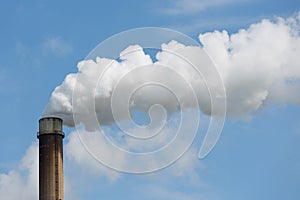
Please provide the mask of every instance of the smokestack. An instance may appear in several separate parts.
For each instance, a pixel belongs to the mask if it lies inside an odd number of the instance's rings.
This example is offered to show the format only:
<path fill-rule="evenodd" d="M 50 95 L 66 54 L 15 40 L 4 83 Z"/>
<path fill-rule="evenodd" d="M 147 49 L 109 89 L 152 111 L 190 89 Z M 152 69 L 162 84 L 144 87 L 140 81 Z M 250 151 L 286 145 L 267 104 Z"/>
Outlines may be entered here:
<path fill-rule="evenodd" d="M 64 137 L 64 134 L 62 130 L 62 119 L 54 117 L 48 117 L 39 119 L 39 131 L 37 136 L 39 140 L 39 200 L 64 200 L 64 186 L 63 163 L 63 148 L 62 141 Z"/>

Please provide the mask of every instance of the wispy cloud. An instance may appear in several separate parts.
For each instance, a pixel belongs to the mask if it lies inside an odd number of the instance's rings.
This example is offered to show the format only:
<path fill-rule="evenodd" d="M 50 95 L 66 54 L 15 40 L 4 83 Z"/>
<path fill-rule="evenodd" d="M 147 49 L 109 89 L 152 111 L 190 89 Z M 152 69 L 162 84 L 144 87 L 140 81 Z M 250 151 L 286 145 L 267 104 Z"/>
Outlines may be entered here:
<path fill-rule="evenodd" d="M 165 187 L 161 185 L 149 185 L 147 186 L 143 186 L 136 188 L 136 190 L 139 194 L 140 193 L 144 194 L 145 198 L 146 199 L 165 199 L 184 200 L 189 200 L 204 199 L 202 195 L 196 193 L 177 191 L 179 190 L 174 190 L 167 187 Z M 145 195 L 146 192 L 147 195 Z"/>
<path fill-rule="evenodd" d="M 186 23 L 178 23 L 170 25 L 166 25 L 166 27 L 182 32 L 189 35 L 192 34 L 198 34 L 202 32 L 218 30 L 226 29 L 226 30 L 230 29 L 237 30 L 243 28 L 245 28 L 254 23 L 263 19 L 274 18 L 274 16 L 272 15 L 260 15 L 258 16 L 252 17 L 248 16 L 240 17 L 230 17 L 226 16 L 223 18 L 210 18 L 209 20 L 204 18 L 196 18 Z"/>
<path fill-rule="evenodd" d="M 78 130 L 70 133 L 66 145 L 66 156 L 77 165 L 82 167 L 88 169 L 88 174 L 106 177 L 111 183 L 122 177 L 122 173 L 107 167 L 101 161 L 102 158 L 107 157 L 111 158 L 110 162 L 115 166 L 125 166 L 132 165 L 133 161 L 133 158 L 125 154 L 117 154 L 106 144 L 108 142 L 103 135 L 107 133 L 93 132 L 87 132 L 84 130 L 76 129 Z M 163 170 L 156 173 L 150 173 L 147 177 L 156 178 L 160 179 L 162 177 L 170 177 L 167 179 L 176 178 L 180 178 L 196 184 L 200 183 L 200 178 L 197 173 L 198 168 L 203 167 L 197 158 L 197 149 L 195 146 L 191 146 L 189 150 L 168 169 L 167 171 Z M 170 135 L 171 131 L 167 130 L 161 134 L 163 138 L 155 139 L 149 143 L 144 142 L 143 144 L 148 147 L 152 147 L 161 142 L 166 145 L 169 139 L 166 135 Z M 152 168 L 148 165 L 153 165 L 157 162 L 163 162 L 163 159 L 168 156 L 174 156 L 169 154 L 163 154 L 156 158 L 159 161 L 153 160 L 153 163 L 138 163 L 134 165 L 144 166 L 147 168 Z M 136 142 L 138 141 L 130 141 L 129 138 L 121 148 L 127 149 L 131 149 L 135 148 L 138 149 L 142 146 Z M 180 147 L 186 141 L 180 141 L 177 146 Z M 101 158 L 99 156 L 98 152 L 101 152 Z M 92 148 L 87 150 L 87 146 Z M 111 136 L 112 132 L 107 134 Z M 127 169 L 131 169 L 131 167 L 127 167 Z"/>
<path fill-rule="evenodd" d="M 38 195 L 37 189 L 37 182 L 38 172 L 37 168 L 38 164 L 37 165 L 38 158 L 37 160 L 38 154 L 38 148 L 36 144 L 34 144 L 28 148 L 26 154 L 23 158 L 20 165 L 18 170 L 12 170 L 7 173 L 0 174 L 0 199 L 8 199 L 12 200 L 19 199 L 37 199 Z"/>
<path fill-rule="evenodd" d="M 51 37 L 46 39 L 43 46 L 46 51 L 50 51 L 49 52 L 54 54 L 55 55 L 63 56 L 68 55 L 71 53 L 72 53 L 73 49 L 71 45 L 63 38 L 59 36 L 60 37 Z"/>
<path fill-rule="evenodd" d="M 2 87 L 4 82 L 6 81 L 6 76 L 8 75 L 6 75 L 4 70 L 2 69 L 0 69 L 0 91 Z"/>
<path fill-rule="evenodd" d="M 13 169 L 5 173 L 0 173 L 0 199 L 14 200 L 21 199 L 23 200 L 38 199 L 38 144 L 34 143 L 26 149 L 26 153 L 20 162 L 17 169 Z M 66 196 L 69 199 L 78 200 L 78 197 L 76 195 L 76 191 L 72 190 L 71 187 L 72 182 L 70 181 L 70 177 L 65 176 L 65 186 Z"/>
<path fill-rule="evenodd" d="M 243 3 L 248 2 L 254 0 L 175 0 L 171 1 L 169 0 L 167 4 L 169 6 L 164 9 L 161 11 L 165 14 L 173 15 L 178 14 L 190 14 L 198 12 L 201 12 L 211 8 L 223 6 L 235 3 Z"/>
<path fill-rule="evenodd" d="M 20 67 L 27 67 L 25 68 L 31 67 L 37 69 L 38 69 L 46 63 L 49 58 L 53 59 L 54 58 L 64 58 L 71 55 L 72 54 L 74 49 L 70 43 L 66 41 L 63 37 L 59 36 L 50 36 L 52 37 L 45 38 L 35 43 L 30 44 L 23 41 L 16 41 L 15 44 L 15 50 L 17 66 Z"/>

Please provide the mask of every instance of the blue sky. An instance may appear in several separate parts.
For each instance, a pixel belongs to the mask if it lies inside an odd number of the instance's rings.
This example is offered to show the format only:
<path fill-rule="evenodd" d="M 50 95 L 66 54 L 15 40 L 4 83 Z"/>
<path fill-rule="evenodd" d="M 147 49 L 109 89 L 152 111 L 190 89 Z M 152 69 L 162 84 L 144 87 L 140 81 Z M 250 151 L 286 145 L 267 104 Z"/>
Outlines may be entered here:
<path fill-rule="evenodd" d="M 145 27 L 162 27 L 174 29 L 182 32 L 196 40 L 199 34 L 225 29 L 230 34 L 266 19 L 274 20 L 276 16 L 287 18 L 296 14 L 300 9 L 300 2 L 295 0 L 276 1 L 266 0 L 252 0 L 176 1 L 145 1 L 131 0 L 122 2 L 114 0 L 110 1 L 11 1 L 3 2 L 0 8 L 1 33 L 0 44 L 1 51 L 0 58 L 1 125 L 0 166 L 0 196 L 9 199 L 18 199 L 18 197 L 4 192 L 12 188 L 13 183 L 27 197 L 28 188 L 35 188 L 28 176 L 32 168 L 28 169 L 24 155 L 30 154 L 29 147 L 37 145 L 36 133 L 38 129 L 38 121 L 55 87 L 61 84 L 67 74 L 77 71 L 77 63 L 85 58 L 98 43 L 119 32 L 134 28 Z M 227 119 L 220 139 L 213 151 L 204 160 L 190 159 L 193 164 L 179 174 L 177 168 L 172 166 L 156 173 L 144 175 L 118 174 L 112 180 L 107 170 L 99 172 L 91 170 L 89 166 L 76 162 L 71 157 L 65 156 L 66 199 L 207 199 L 211 200 L 254 199 L 283 199 L 296 200 L 300 198 L 300 161 L 299 157 L 300 147 L 300 109 L 298 104 L 283 103 L 272 105 L 256 112 L 252 119 Z M 67 135 L 71 132 L 72 128 L 64 128 Z M 194 145 L 198 149 L 200 142 L 196 139 Z M 17 180 L 9 185 L 5 180 Z M 67 137 L 64 143 L 69 143 Z"/>

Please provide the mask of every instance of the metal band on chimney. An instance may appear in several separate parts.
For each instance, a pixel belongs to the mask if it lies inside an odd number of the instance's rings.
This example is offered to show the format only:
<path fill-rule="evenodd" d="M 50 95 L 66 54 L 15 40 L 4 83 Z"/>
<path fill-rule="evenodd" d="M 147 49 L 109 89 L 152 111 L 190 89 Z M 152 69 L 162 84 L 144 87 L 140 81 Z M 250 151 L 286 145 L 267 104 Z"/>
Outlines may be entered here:
<path fill-rule="evenodd" d="M 43 118 L 39 120 L 39 131 L 37 135 L 38 138 L 43 135 L 48 134 L 62 135 L 64 139 L 64 134 L 62 130 L 62 119 L 55 117 L 46 117 L 48 118 Z"/>

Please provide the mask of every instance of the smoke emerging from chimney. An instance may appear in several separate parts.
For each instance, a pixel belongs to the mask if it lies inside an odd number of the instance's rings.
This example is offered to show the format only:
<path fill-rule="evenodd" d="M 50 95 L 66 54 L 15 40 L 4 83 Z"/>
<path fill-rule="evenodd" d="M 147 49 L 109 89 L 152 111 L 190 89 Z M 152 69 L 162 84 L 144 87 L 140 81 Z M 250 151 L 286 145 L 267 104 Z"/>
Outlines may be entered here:
<path fill-rule="evenodd" d="M 87 129 L 91 128 L 88 123 L 89 115 L 95 110 L 90 106 L 95 104 L 95 109 L 100 122 L 107 125 L 114 123 L 110 106 L 113 90 L 118 80 L 135 66 L 147 65 L 152 68 L 160 64 L 170 64 L 178 74 L 187 75 L 186 77 L 191 82 L 202 82 L 198 76 L 192 77 L 196 73 L 189 68 L 185 68 L 180 60 L 168 53 L 170 51 L 188 54 L 198 57 L 198 49 L 204 49 L 215 64 L 224 82 L 227 99 L 227 116 L 234 118 L 247 118 L 260 109 L 273 103 L 291 103 L 299 105 L 300 101 L 300 39 L 299 35 L 300 21 L 300 13 L 287 19 L 278 18 L 274 21 L 263 20 L 259 23 L 251 25 L 248 29 L 242 29 L 231 35 L 226 31 L 217 31 L 200 34 L 199 39 L 204 47 L 187 46 L 175 41 L 168 42 L 161 45 L 161 51 L 155 55 L 156 61 L 144 52 L 142 47 L 137 45 L 129 47 L 122 52 L 118 60 L 99 57 L 95 60 L 85 60 L 78 63 L 78 74 L 68 74 L 62 84 L 55 89 L 42 116 L 54 115 L 63 118 L 65 125 L 74 126 L 72 100 L 74 86 L 80 87 L 81 98 L 75 100 L 82 108 L 78 110 Z M 151 104 L 162 104 L 169 114 L 178 109 L 178 102 L 162 89 L 154 86 L 136 92 L 130 103 L 129 108 L 146 114 Z M 200 83 L 196 91 L 201 111 L 207 114 L 211 114 L 211 103 L 208 96 L 209 94 L 204 86 Z M 141 69 L 134 77 L 128 78 L 123 84 L 128 87 L 141 84 L 143 78 L 147 77 Z M 166 77 L 171 84 L 178 88 L 183 87 L 181 82 L 177 82 L 168 71 L 161 70 L 155 76 Z M 91 86 L 97 85 L 99 69 L 105 68 L 108 64 L 112 65 L 106 73 L 96 91 L 90 91 Z M 125 103 L 121 97 L 117 103 L 121 105 Z M 85 77 L 82 82 L 76 83 L 79 77 Z M 195 107 L 191 102 L 190 107 Z"/>
<path fill-rule="evenodd" d="M 222 130 L 225 117 L 236 119 L 250 119 L 258 111 L 269 105 L 280 104 L 300 104 L 300 38 L 299 34 L 300 26 L 300 13 L 287 19 L 279 18 L 273 21 L 263 20 L 257 24 L 253 24 L 247 29 L 241 29 L 237 33 L 231 34 L 224 30 L 205 33 L 199 35 L 200 46 L 195 42 L 186 42 L 192 39 L 182 40 L 181 35 L 177 33 L 176 37 L 172 37 L 173 32 L 156 32 L 150 29 L 132 31 L 135 35 L 129 39 L 127 32 L 120 36 L 113 36 L 111 41 L 117 38 L 122 38 L 112 43 L 102 43 L 102 52 L 119 50 L 117 56 L 104 56 L 95 48 L 88 58 L 78 63 L 78 73 L 68 74 L 62 84 L 55 88 L 42 116 L 56 116 L 62 118 L 66 126 L 85 125 L 78 131 L 81 135 L 81 142 L 94 158 L 107 166 L 120 171 L 139 173 L 154 171 L 167 166 L 178 160 L 190 146 L 199 127 L 200 113 L 210 116 L 211 120 L 199 152 L 199 157 L 203 158 L 210 152 L 216 143 Z M 106 131 L 100 127 L 113 127 L 117 126 L 121 131 L 108 130 L 109 135 L 98 134 Z M 156 52 L 148 55 L 149 41 L 155 43 Z M 149 121 L 139 124 L 139 120 L 143 121 L 145 114 Z M 121 48 L 114 47 L 122 45 L 124 41 L 130 44 Z M 109 144 L 113 139 L 117 140 L 114 146 Z M 163 39 L 156 41 L 151 39 L 157 37 Z M 137 43 L 129 42 L 133 37 Z M 158 136 L 160 132 L 166 135 Z M 140 143 L 148 140 L 150 143 Z M 125 141 L 124 136 L 129 136 Z M 165 144 L 160 146 L 156 144 Z"/>

